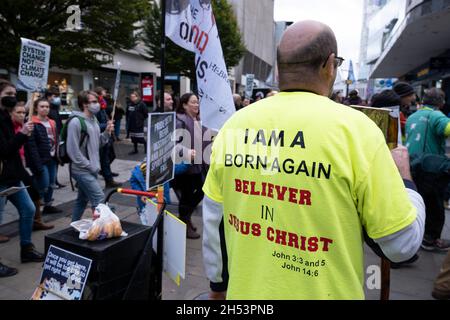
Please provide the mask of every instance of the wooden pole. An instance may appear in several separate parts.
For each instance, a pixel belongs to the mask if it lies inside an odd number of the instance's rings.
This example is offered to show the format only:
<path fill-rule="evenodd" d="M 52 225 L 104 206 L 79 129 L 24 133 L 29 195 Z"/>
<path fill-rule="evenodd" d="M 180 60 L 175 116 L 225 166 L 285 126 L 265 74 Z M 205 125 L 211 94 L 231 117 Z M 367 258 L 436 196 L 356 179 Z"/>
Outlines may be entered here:
<path fill-rule="evenodd" d="M 115 111 L 116 111 L 117 99 L 115 99 L 114 102 L 113 106 L 113 110 L 111 114 L 111 120 L 114 121 Z"/>
<path fill-rule="evenodd" d="M 387 259 L 383 258 L 381 260 L 381 283 L 380 300 L 389 300 L 390 288 L 390 263 Z"/>
<path fill-rule="evenodd" d="M 31 122 L 34 111 L 34 103 L 38 98 L 39 93 L 37 92 L 33 92 L 31 96 L 31 100 L 30 100 L 26 103 L 29 105 L 28 120 L 29 122 L 30 120 Z"/>

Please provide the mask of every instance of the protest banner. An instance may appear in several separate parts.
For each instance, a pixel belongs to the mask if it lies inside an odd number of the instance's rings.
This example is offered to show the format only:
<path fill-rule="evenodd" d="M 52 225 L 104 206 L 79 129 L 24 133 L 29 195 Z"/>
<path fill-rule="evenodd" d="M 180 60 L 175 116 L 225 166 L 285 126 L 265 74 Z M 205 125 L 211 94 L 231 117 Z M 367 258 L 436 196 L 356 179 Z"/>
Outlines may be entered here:
<path fill-rule="evenodd" d="M 200 100 L 200 112 L 203 124 L 209 128 L 218 131 L 228 119 L 235 111 L 230 84 L 229 85 L 228 74 L 224 59 L 216 22 L 213 14 L 210 0 L 199 1 L 177 0 L 171 0 L 166 3 L 165 14 L 165 34 L 176 44 L 196 54 L 195 62 L 197 79 L 198 93 Z"/>
<path fill-rule="evenodd" d="M 91 260 L 51 245 L 49 249 L 44 263 L 43 270 L 40 280 L 40 284 L 33 294 L 31 300 L 81 300 L 82 295 L 88 276 L 92 262 Z"/>

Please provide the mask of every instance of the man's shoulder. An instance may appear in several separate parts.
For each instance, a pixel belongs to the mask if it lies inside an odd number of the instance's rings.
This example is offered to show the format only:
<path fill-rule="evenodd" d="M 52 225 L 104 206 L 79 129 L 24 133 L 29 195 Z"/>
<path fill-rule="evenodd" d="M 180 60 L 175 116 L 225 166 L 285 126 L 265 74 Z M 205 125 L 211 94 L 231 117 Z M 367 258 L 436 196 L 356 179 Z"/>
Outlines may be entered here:
<path fill-rule="evenodd" d="M 449 119 L 442 111 L 438 110 L 433 110 L 435 111 L 431 112 L 430 117 L 431 117 L 435 119 L 441 120 L 445 120 L 450 121 L 450 117 Z"/>
<path fill-rule="evenodd" d="M 68 119 L 68 123 L 67 125 L 69 130 L 87 131 L 87 121 L 84 117 L 77 115 L 73 115 Z"/>
<path fill-rule="evenodd" d="M 67 121 L 68 126 L 80 126 L 81 122 L 82 121 L 80 116 L 74 115 L 70 117 L 69 118 Z"/>

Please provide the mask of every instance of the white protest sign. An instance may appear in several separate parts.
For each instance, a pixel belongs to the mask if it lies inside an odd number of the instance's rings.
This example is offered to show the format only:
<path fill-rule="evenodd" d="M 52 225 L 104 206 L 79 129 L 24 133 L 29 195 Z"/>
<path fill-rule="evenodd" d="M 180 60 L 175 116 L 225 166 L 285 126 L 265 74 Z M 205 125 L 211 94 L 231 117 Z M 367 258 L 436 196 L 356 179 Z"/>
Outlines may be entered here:
<path fill-rule="evenodd" d="M 50 46 L 31 40 L 23 38 L 21 38 L 22 43 L 19 66 L 17 89 L 33 92 L 42 91 L 47 88 L 47 84 L 49 67 L 51 48 Z"/>
<path fill-rule="evenodd" d="M 195 63 L 197 76 L 198 94 L 200 98 L 200 114 L 204 125 L 209 128 L 218 131 L 228 119 L 235 111 L 231 88 L 228 79 L 228 74 L 224 59 L 218 31 L 215 19 L 213 14 L 210 0 L 197 1 L 193 0 L 173 0 L 167 2 L 166 15 L 165 33 L 173 42 L 189 51 L 196 53 Z"/>
<path fill-rule="evenodd" d="M 179 287 L 180 283 L 180 277 L 185 279 L 186 251 L 186 224 L 180 220 L 175 216 L 166 210 L 164 218 L 163 263 L 163 270 Z M 141 221 L 144 225 L 152 226 L 155 222 L 158 214 L 157 205 L 154 201 L 148 200 L 145 208 L 140 215 Z M 153 239 L 153 248 L 156 253 L 157 251 L 157 231 Z"/>

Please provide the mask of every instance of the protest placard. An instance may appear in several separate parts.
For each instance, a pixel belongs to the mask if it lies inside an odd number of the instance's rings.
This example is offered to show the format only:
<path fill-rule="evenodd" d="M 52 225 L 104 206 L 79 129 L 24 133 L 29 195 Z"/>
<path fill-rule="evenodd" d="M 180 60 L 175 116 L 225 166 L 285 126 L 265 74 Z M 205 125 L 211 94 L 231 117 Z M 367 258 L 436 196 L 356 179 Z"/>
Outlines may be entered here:
<path fill-rule="evenodd" d="M 250 99 L 252 98 L 253 91 L 254 75 L 255 74 L 247 74 L 246 77 L 246 83 L 245 94 L 245 98 Z"/>
<path fill-rule="evenodd" d="M 50 46 L 32 40 L 21 38 L 22 43 L 19 66 L 17 89 L 32 92 L 42 91 L 47 88 L 47 84 L 49 67 L 51 48 Z"/>
<path fill-rule="evenodd" d="M 180 287 L 181 278 L 185 280 L 186 252 L 186 224 L 170 212 L 165 209 L 164 224 L 163 259 L 163 271 Z M 143 225 L 153 226 L 157 218 L 158 214 L 157 203 L 147 198 L 147 202 L 145 208 L 140 215 L 141 221 Z M 156 232 L 152 244 L 154 252 L 157 252 L 157 232 Z"/>
<path fill-rule="evenodd" d="M 391 150 L 395 148 L 399 145 L 401 145 L 401 136 L 399 114 L 399 107 L 381 108 L 376 108 L 364 106 L 360 106 L 352 105 L 351 107 L 364 113 L 379 127 L 386 139 L 386 142 Z"/>
<path fill-rule="evenodd" d="M 174 169 L 175 165 L 173 159 L 173 154 L 175 146 L 175 141 L 174 137 L 175 131 L 175 113 L 171 112 L 169 113 L 154 113 L 150 114 L 148 122 L 148 144 L 146 180 L 148 189 L 161 185 L 173 179 L 174 175 Z"/>
<path fill-rule="evenodd" d="M 31 300 L 80 300 L 82 295 L 91 266 L 92 260 L 86 258 L 51 245 L 49 249 L 44 264 L 39 286 L 33 294 Z"/>

